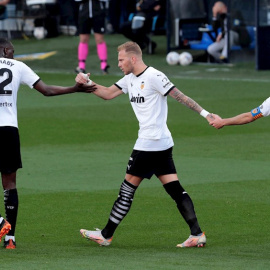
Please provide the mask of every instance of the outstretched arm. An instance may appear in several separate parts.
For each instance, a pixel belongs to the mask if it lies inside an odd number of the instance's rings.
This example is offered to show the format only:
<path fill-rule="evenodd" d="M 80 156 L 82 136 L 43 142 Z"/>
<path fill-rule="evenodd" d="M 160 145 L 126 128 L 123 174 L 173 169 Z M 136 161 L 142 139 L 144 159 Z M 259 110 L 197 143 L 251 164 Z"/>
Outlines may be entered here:
<path fill-rule="evenodd" d="M 96 90 L 92 93 L 99 97 L 105 100 L 110 100 L 124 93 L 123 92 L 123 91 L 118 88 L 117 86 L 113 85 L 109 87 L 107 87 L 100 85 L 96 84 Z"/>
<path fill-rule="evenodd" d="M 97 96 L 105 100 L 109 100 L 114 98 L 124 93 L 123 92 L 123 91 L 114 85 L 107 87 L 97 84 L 92 81 L 92 84 L 94 84 L 96 89 L 95 90 L 93 93 Z M 86 74 L 82 73 L 80 73 L 76 76 L 75 81 L 78 83 L 82 84 L 86 84 L 89 80 L 90 73 Z"/>
<path fill-rule="evenodd" d="M 46 84 L 41 80 L 34 85 L 34 88 L 45 96 L 51 96 L 60 95 L 78 92 L 93 92 L 96 88 L 94 84 L 90 85 L 84 84 L 86 85 L 77 83 L 73 86 L 66 87 L 53 85 L 48 85 Z"/>
<path fill-rule="evenodd" d="M 234 125 L 240 125 L 247 124 L 256 120 L 253 116 L 251 112 L 245 112 L 247 113 L 243 113 L 230 118 L 226 118 L 222 119 L 223 118 L 218 118 L 217 115 L 214 115 L 214 119 L 209 122 L 209 124 L 218 129 L 219 129 L 225 126 Z"/>
<path fill-rule="evenodd" d="M 187 107 L 205 117 L 208 121 L 209 122 L 215 118 L 209 113 L 202 108 L 199 104 L 189 97 L 184 94 L 179 90 L 175 87 L 170 91 L 169 95 L 176 100 Z"/>

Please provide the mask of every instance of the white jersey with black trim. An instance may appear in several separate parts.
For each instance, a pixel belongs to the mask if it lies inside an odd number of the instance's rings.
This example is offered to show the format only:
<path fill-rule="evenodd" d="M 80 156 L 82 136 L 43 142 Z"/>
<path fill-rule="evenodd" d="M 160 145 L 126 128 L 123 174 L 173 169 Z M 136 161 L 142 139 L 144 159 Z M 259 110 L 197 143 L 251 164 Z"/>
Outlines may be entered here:
<path fill-rule="evenodd" d="M 138 139 L 133 149 L 147 151 L 161 151 L 173 146 L 173 142 L 171 134 L 167 126 L 167 118 L 168 112 L 167 99 L 167 95 L 174 86 L 170 81 L 165 74 L 152 67 L 147 67 L 145 71 L 136 76 L 132 73 L 123 77 L 115 85 L 121 89 L 126 94 L 128 93 L 131 104 L 139 123 Z"/>
<path fill-rule="evenodd" d="M 31 70 L 27 65 L 22 62 L 12 59 L 0 58 L 0 126 L 9 126 L 18 127 L 17 112 L 17 95 L 20 85 L 23 84 L 27 85 L 31 88 L 33 88 L 33 85 L 40 79 L 38 75 Z"/>
<path fill-rule="evenodd" d="M 264 116 L 269 116 L 270 114 L 270 97 L 268 98 L 260 105 L 260 109 L 262 113 L 263 116 L 266 117 Z"/>
<path fill-rule="evenodd" d="M 261 117 L 265 117 L 270 115 L 270 97 L 268 98 L 258 107 L 252 110 L 251 109 L 251 113 L 255 120 L 256 119 L 257 119 Z"/>

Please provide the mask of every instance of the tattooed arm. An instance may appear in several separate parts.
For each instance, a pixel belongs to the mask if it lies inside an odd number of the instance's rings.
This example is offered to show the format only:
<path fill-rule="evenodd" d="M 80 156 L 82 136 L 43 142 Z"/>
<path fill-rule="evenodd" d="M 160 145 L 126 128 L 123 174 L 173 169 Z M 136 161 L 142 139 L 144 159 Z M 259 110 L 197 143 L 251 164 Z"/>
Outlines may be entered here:
<path fill-rule="evenodd" d="M 175 87 L 170 91 L 169 95 L 176 100 L 187 107 L 196 112 L 200 114 L 203 110 L 203 109 L 199 104 L 189 97 L 184 94 L 179 90 Z M 209 113 L 206 117 L 206 118 L 208 121 L 209 122 L 215 118 Z"/>

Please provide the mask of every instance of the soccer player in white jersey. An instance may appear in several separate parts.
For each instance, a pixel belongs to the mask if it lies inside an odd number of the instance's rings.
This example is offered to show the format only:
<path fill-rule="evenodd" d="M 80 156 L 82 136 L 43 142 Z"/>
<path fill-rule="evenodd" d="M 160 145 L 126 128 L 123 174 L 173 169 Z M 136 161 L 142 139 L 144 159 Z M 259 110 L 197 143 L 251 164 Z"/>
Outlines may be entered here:
<path fill-rule="evenodd" d="M 115 98 L 123 93 L 128 95 L 133 109 L 139 122 L 139 131 L 137 140 L 127 166 L 125 178 L 121 186 L 118 197 L 114 203 L 110 214 L 108 222 L 102 230 L 92 231 L 81 229 L 80 232 L 82 236 L 104 246 L 110 245 L 112 241 L 113 235 L 117 227 L 126 215 L 130 209 L 133 199 L 136 190 L 144 178 L 150 179 L 154 173 L 158 178 L 167 192 L 175 202 L 179 211 L 185 220 L 189 227 L 191 232 L 189 238 L 182 243 L 177 245 L 177 247 L 203 247 L 206 243 L 206 236 L 199 226 L 192 201 L 188 194 L 181 185 L 178 178 L 172 156 L 173 140 L 166 123 L 168 110 L 167 105 L 167 97 L 168 95 L 204 117 L 209 121 L 212 116 L 197 103 L 177 89 L 169 79 L 161 72 L 152 67 L 145 65 L 142 58 L 142 52 L 137 43 L 129 41 L 123 44 L 118 47 L 118 66 L 123 72 L 125 76 L 113 85 L 109 87 L 96 84 L 97 89 L 93 93 L 99 97 L 108 100 Z M 77 83 L 86 83 L 85 74 L 79 73 L 76 78 Z"/>
<path fill-rule="evenodd" d="M 269 97 L 258 107 L 254 109 L 249 112 L 243 113 L 230 118 L 226 118 L 222 119 L 218 115 L 214 115 L 213 121 L 212 119 L 209 124 L 218 129 L 219 129 L 225 126 L 236 125 L 241 125 L 250 123 L 262 117 L 265 117 L 270 115 L 270 97 Z"/>
<path fill-rule="evenodd" d="M 0 169 L 2 180 L 2 184 L 4 191 L 4 201 L 6 216 L 5 220 L 0 214 L 0 240 L 6 234 L 4 242 L 4 247 L 7 249 L 16 249 L 15 234 L 18 206 L 18 195 L 16 187 L 16 173 L 17 169 L 22 168 L 20 149 L 20 142 L 18 129 L 17 112 L 17 94 L 20 84 L 28 85 L 30 88 L 34 88 L 45 96 L 52 96 L 84 91 L 94 89 L 94 85 L 90 86 L 79 84 L 69 87 L 54 86 L 45 84 L 36 73 L 35 73 L 24 63 L 13 59 L 14 55 L 14 47 L 10 41 L 0 38 L 0 147 L 1 151 L 0 156 Z"/>

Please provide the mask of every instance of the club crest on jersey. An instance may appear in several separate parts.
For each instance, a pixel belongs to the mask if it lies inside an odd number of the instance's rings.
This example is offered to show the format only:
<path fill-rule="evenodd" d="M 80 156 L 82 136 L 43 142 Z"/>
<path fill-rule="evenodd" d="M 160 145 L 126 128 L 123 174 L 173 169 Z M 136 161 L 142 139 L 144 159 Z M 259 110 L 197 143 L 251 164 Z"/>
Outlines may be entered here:
<path fill-rule="evenodd" d="M 144 81 L 142 81 L 141 84 L 140 88 L 142 89 L 140 90 L 143 90 L 145 85 L 144 86 Z"/>

